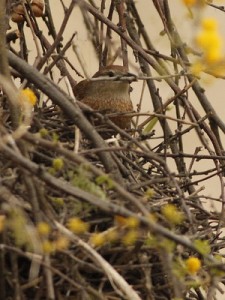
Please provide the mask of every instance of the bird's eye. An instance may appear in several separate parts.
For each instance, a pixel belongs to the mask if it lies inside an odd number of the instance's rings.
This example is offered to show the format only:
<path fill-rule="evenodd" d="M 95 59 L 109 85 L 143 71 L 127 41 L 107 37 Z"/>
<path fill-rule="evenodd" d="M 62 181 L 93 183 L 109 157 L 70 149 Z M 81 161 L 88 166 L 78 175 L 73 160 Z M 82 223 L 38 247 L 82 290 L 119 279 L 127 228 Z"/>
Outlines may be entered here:
<path fill-rule="evenodd" d="M 114 77 L 115 75 L 116 74 L 112 71 L 109 71 L 108 74 L 109 77 Z"/>

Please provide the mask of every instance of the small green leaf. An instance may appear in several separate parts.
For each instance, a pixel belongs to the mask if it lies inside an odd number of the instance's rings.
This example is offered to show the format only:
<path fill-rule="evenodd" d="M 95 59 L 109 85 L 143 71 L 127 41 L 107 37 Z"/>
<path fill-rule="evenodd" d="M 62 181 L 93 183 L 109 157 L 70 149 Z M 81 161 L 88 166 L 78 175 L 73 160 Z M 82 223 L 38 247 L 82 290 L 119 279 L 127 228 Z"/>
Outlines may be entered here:
<path fill-rule="evenodd" d="M 210 254 L 211 250 L 210 246 L 208 241 L 204 240 L 195 240 L 194 243 L 194 245 L 199 252 L 200 253 L 203 255 L 207 255 Z"/>

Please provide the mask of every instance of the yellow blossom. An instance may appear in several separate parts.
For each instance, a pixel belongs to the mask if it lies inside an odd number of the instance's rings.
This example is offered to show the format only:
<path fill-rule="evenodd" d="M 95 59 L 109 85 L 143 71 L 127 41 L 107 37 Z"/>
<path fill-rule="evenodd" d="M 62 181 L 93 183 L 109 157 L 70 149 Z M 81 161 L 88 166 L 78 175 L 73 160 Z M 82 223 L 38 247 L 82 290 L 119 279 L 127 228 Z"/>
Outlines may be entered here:
<path fill-rule="evenodd" d="M 207 31 L 211 31 L 211 30 L 213 31 L 217 29 L 218 27 L 218 25 L 216 20 L 212 18 L 206 18 L 202 20 L 202 25 L 203 29 L 205 29 Z"/>
<path fill-rule="evenodd" d="M 42 246 L 44 253 L 49 254 L 55 251 L 55 248 L 54 243 L 50 242 L 52 241 L 46 240 L 44 242 L 43 240 Z"/>
<path fill-rule="evenodd" d="M 107 232 L 105 236 L 106 236 L 106 240 L 109 242 L 113 242 L 117 240 L 118 238 L 118 231 L 115 230 L 111 230 Z"/>
<path fill-rule="evenodd" d="M 116 222 L 118 226 L 125 226 L 131 228 L 136 228 L 139 224 L 139 220 L 135 217 L 129 217 L 127 218 L 117 215 L 115 217 L 115 222 Z"/>
<path fill-rule="evenodd" d="M 117 214 L 114 218 L 115 223 L 119 226 L 125 226 L 126 224 L 126 218 L 122 216 L 118 215 Z"/>
<path fill-rule="evenodd" d="M 73 232 L 77 234 L 81 234 L 87 232 L 89 227 L 88 223 L 83 222 L 83 221 L 78 218 L 72 218 L 68 220 L 67 227 Z"/>
<path fill-rule="evenodd" d="M 6 218 L 5 215 L 0 215 L 0 232 L 2 232 L 4 230 Z"/>
<path fill-rule="evenodd" d="M 196 41 L 199 46 L 204 52 L 204 54 L 206 57 L 207 58 L 208 53 L 213 51 L 217 53 L 217 59 L 221 59 L 222 57 L 222 40 L 218 33 L 213 31 L 205 31 L 207 32 L 203 32 L 196 37 Z"/>
<path fill-rule="evenodd" d="M 189 8 L 194 7 L 200 8 L 204 6 L 206 4 L 205 1 L 206 0 L 182 0 L 185 5 Z"/>
<path fill-rule="evenodd" d="M 24 89 L 20 91 L 19 97 L 21 102 L 24 103 L 24 101 L 26 101 L 33 106 L 36 104 L 37 100 L 36 96 L 32 90 L 28 88 L 26 89 Z"/>
<path fill-rule="evenodd" d="M 203 50 L 208 51 L 215 48 L 218 49 L 220 49 L 222 43 L 221 39 L 217 33 L 215 32 L 210 32 L 206 31 L 208 32 L 203 32 L 196 37 L 196 41 L 197 43 Z"/>
<path fill-rule="evenodd" d="M 221 49 L 214 48 L 212 49 L 210 49 L 206 55 L 206 60 L 210 63 L 216 63 L 221 60 L 222 62 L 222 54 L 220 50 Z"/>
<path fill-rule="evenodd" d="M 222 60 L 223 56 L 222 43 L 222 38 L 218 31 L 218 25 L 216 20 L 211 18 L 207 18 L 202 21 L 202 31 L 198 34 L 196 38 L 196 42 L 199 47 L 203 52 L 203 58 L 205 61 L 206 65 L 214 63 Z"/>
<path fill-rule="evenodd" d="M 192 74 L 196 76 L 200 76 L 198 75 L 204 70 L 204 66 L 202 62 L 200 61 L 196 61 L 196 62 L 192 64 L 191 69 Z"/>
<path fill-rule="evenodd" d="M 198 258 L 194 257 L 189 257 L 186 261 L 186 263 L 187 269 L 189 273 L 194 274 L 198 272 L 201 267 L 201 262 Z"/>
<path fill-rule="evenodd" d="M 126 223 L 127 227 L 132 228 L 137 228 L 140 222 L 139 221 L 136 217 L 128 217 Z"/>
<path fill-rule="evenodd" d="M 55 158 L 52 163 L 52 165 L 54 169 L 54 170 L 58 171 L 62 169 L 64 167 L 64 163 L 62 158 Z"/>
<path fill-rule="evenodd" d="M 146 192 L 145 191 L 145 196 L 149 199 L 151 199 L 156 193 L 154 189 L 152 188 L 148 188 Z"/>
<path fill-rule="evenodd" d="M 123 244 L 127 246 L 129 245 L 133 245 L 137 240 L 138 236 L 138 231 L 136 230 L 130 230 L 123 236 L 122 240 Z"/>
<path fill-rule="evenodd" d="M 184 216 L 182 212 L 178 210 L 178 209 L 175 205 L 171 204 L 167 204 L 163 206 L 161 210 L 163 215 L 167 220 L 169 222 L 176 225 L 181 224 L 184 219 Z"/>
<path fill-rule="evenodd" d="M 98 233 L 96 233 L 92 235 L 90 239 L 90 243 L 96 247 L 98 247 L 104 245 L 106 242 L 106 238 L 104 234 Z"/>
<path fill-rule="evenodd" d="M 48 134 L 49 133 L 47 129 L 45 128 L 41 128 L 39 131 L 39 132 L 41 136 L 42 137 L 46 137 Z"/>
<path fill-rule="evenodd" d="M 50 226 L 45 222 L 39 222 L 37 225 L 37 230 L 40 235 L 45 236 L 49 234 L 50 232 Z"/>
<path fill-rule="evenodd" d="M 69 248 L 70 241 L 69 240 L 69 239 L 63 236 L 60 236 L 54 243 L 55 249 L 58 250 L 64 250 Z"/>
<path fill-rule="evenodd" d="M 196 0 L 183 0 L 183 3 L 188 6 L 194 6 L 196 4 Z"/>

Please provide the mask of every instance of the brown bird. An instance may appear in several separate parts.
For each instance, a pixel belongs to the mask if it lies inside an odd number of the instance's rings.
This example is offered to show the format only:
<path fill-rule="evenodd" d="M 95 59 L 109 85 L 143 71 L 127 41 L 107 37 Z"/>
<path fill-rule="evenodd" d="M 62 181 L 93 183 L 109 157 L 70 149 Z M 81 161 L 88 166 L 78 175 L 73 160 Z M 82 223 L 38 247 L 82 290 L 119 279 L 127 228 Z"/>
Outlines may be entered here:
<path fill-rule="evenodd" d="M 89 106 L 94 110 L 98 111 L 103 114 L 119 113 L 119 114 L 110 118 L 116 125 L 123 129 L 130 128 L 131 126 L 131 116 L 126 116 L 120 113 L 128 113 L 133 111 L 133 106 L 130 97 L 130 82 L 136 80 L 136 75 L 129 73 L 125 67 L 116 65 L 111 65 L 106 67 L 101 68 L 98 72 L 93 75 L 93 78 L 97 78 L 100 80 L 92 81 L 88 80 L 84 80 L 78 83 L 75 87 L 74 92 L 76 99 Z M 115 79 L 109 80 L 109 79 L 115 76 Z"/>

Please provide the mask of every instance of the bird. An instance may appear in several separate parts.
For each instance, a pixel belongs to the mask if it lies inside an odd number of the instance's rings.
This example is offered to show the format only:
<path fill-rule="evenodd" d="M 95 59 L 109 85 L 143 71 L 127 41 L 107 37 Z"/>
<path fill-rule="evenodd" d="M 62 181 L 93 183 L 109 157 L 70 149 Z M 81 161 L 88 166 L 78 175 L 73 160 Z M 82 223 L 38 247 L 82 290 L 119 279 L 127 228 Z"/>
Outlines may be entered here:
<path fill-rule="evenodd" d="M 129 73 L 126 67 L 118 65 L 110 65 L 105 67 L 100 68 L 100 70 L 94 74 L 92 78 L 97 80 L 83 80 L 78 83 L 74 88 L 74 92 L 76 99 L 87 105 L 94 110 L 99 112 L 103 114 L 115 114 L 115 116 L 110 116 L 109 119 L 122 129 L 131 129 L 131 116 L 126 116 L 125 113 L 131 113 L 134 111 L 132 102 L 130 98 L 130 82 L 136 80 L 136 75 Z"/>

